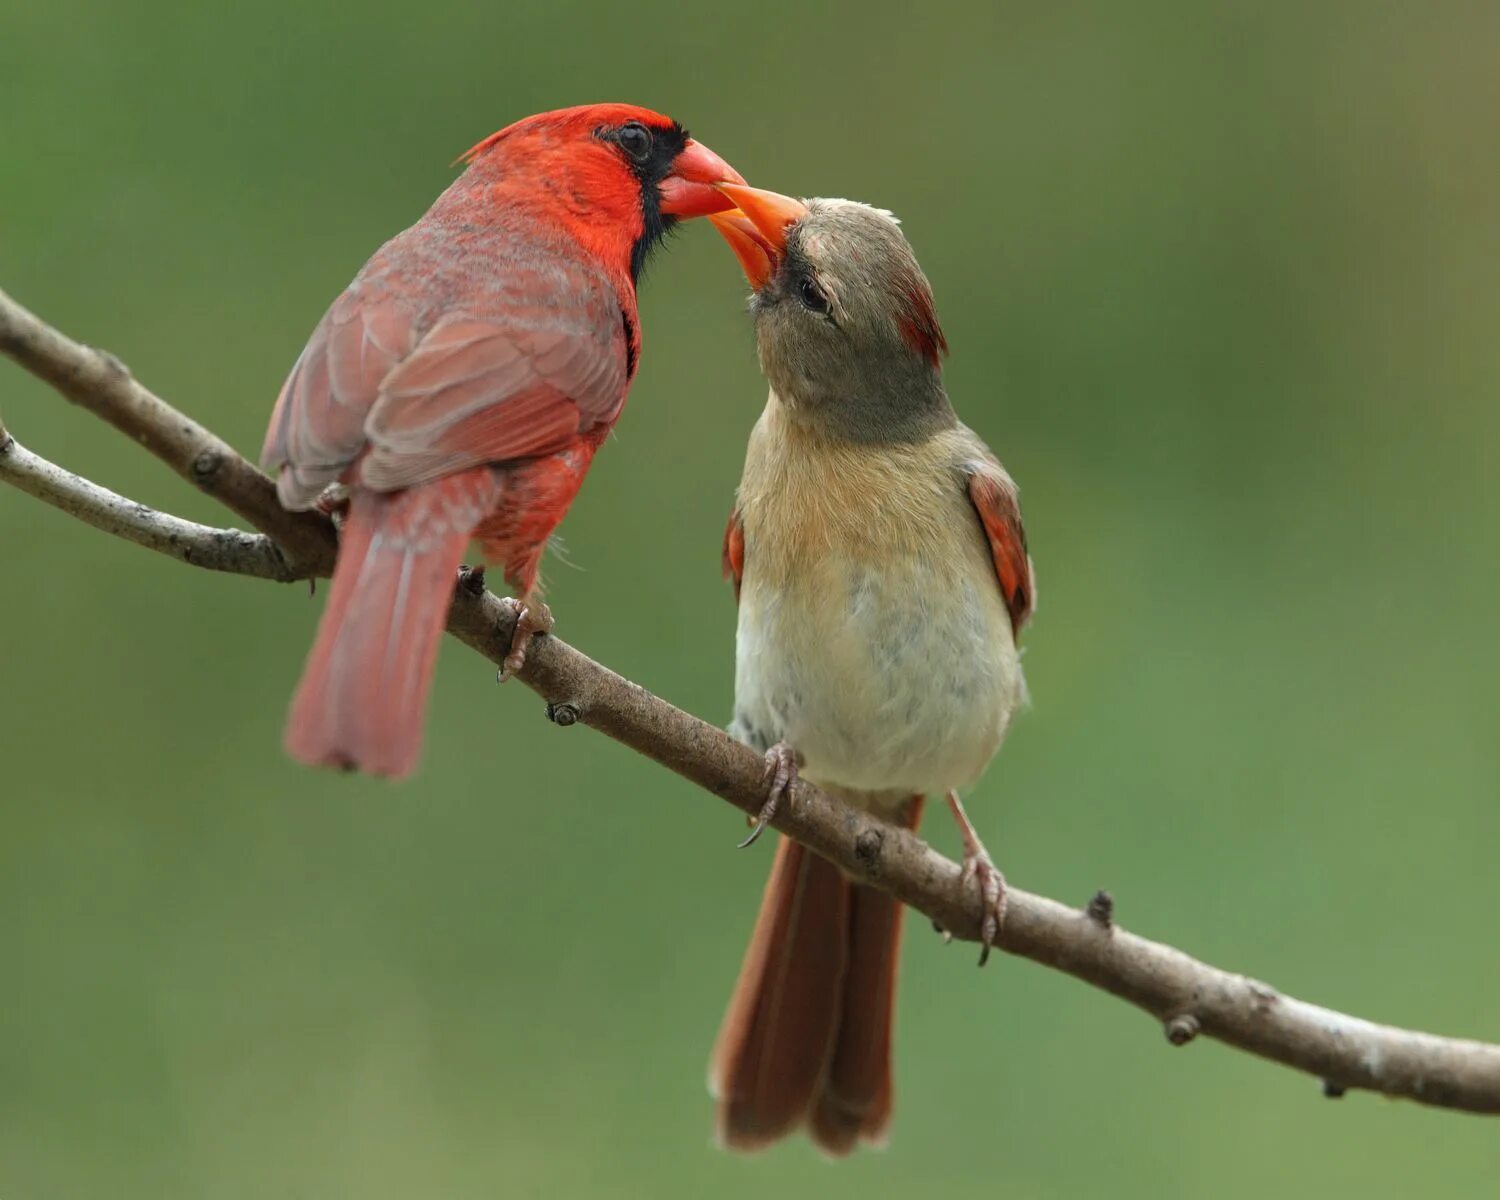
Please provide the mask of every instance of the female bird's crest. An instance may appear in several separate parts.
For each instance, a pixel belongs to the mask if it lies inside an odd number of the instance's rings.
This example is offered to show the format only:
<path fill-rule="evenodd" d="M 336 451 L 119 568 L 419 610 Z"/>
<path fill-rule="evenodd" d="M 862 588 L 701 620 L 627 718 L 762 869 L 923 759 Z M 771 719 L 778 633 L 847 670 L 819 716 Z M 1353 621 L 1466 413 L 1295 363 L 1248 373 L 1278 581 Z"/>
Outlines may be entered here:
<path fill-rule="evenodd" d="M 722 187 L 740 210 L 710 218 L 735 251 L 756 291 L 752 303 L 762 367 L 777 394 L 794 410 L 825 423 L 834 432 L 857 441 L 907 441 L 954 422 L 941 382 L 940 359 L 948 347 L 936 314 L 931 287 L 892 213 L 848 200 L 814 199 L 804 202 L 736 184 Z"/>

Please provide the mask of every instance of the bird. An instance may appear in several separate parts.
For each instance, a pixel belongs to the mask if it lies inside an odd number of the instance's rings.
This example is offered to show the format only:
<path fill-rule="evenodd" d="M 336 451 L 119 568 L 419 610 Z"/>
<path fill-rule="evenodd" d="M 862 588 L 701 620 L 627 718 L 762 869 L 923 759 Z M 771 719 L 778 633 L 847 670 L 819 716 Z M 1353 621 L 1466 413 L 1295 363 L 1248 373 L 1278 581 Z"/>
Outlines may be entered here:
<path fill-rule="evenodd" d="M 553 627 L 550 611 L 537 599 L 540 556 L 620 414 L 642 350 L 635 286 L 651 253 L 677 222 L 733 206 L 712 184 L 744 181 L 732 167 L 668 116 L 637 106 L 606 102 L 531 115 L 487 137 L 460 157 L 466 168 L 416 223 L 381 246 L 328 309 L 288 375 L 271 417 L 261 458 L 284 508 L 342 512 L 340 543 L 328 601 L 289 711 L 283 743 L 295 760 L 397 778 L 409 775 L 419 760 L 428 692 L 457 570 L 472 538 L 518 592 L 515 634 L 500 678 L 520 670 L 530 638 Z"/>
<path fill-rule="evenodd" d="M 983 899 L 983 963 L 1003 920 L 1005 885 L 958 796 L 984 771 L 1026 698 L 1017 640 L 1034 607 L 1035 589 L 1016 485 L 982 439 L 958 420 L 942 381 L 941 362 L 947 348 L 928 282 L 895 218 L 883 210 L 837 198 L 801 200 L 741 185 L 722 184 L 737 208 L 709 217 L 735 252 L 754 290 L 750 302 L 761 368 L 771 391 L 753 432 L 723 546 L 723 567 L 738 597 L 733 735 L 766 755 L 767 796 L 748 843 L 758 836 L 799 774 L 845 802 L 915 831 L 927 796 L 944 796 L 964 839 L 964 881 Z M 864 1144 L 883 1145 L 892 1115 L 891 1042 L 902 909 L 892 897 L 848 879 L 837 867 L 790 839 L 782 838 L 709 1066 L 718 1141 L 733 1150 L 757 1151 L 804 1126 L 820 1151 L 837 1158 Z"/>

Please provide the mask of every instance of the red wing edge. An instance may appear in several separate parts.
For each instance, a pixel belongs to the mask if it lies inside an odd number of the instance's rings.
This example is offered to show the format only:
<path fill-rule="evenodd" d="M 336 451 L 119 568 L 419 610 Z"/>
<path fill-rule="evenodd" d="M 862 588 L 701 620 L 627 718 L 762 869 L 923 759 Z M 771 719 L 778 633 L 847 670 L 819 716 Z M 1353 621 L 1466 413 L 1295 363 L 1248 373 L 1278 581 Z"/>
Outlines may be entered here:
<path fill-rule="evenodd" d="M 1018 635 L 1033 611 L 1035 603 L 1035 585 L 1015 484 L 1002 472 L 982 470 L 969 475 L 968 493 L 988 540 L 1002 595 L 1010 614 L 1013 633 Z"/>

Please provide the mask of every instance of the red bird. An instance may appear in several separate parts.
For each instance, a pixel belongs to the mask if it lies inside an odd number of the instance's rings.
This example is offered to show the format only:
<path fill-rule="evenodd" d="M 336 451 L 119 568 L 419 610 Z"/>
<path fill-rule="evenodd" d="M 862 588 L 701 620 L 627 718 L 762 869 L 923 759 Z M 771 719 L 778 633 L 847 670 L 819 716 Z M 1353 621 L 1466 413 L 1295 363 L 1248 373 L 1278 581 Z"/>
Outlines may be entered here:
<path fill-rule="evenodd" d="M 635 286 L 648 255 L 677 220 L 731 208 L 711 184 L 744 181 L 729 165 L 666 116 L 625 104 L 598 104 L 533 115 L 486 138 L 463 157 L 468 167 L 418 222 L 379 249 L 320 321 L 280 393 L 261 456 L 287 509 L 313 508 L 333 483 L 348 491 L 331 594 L 290 712 L 284 744 L 296 759 L 398 778 L 411 772 L 419 756 L 426 701 L 457 568 L 472 538 L 520 594 L 516 633 L 502 678 L 520 668 L 530 636 L 551 627 L 550 613 L 535 600 L 540 554 L 579 489 L 595 453 L 621 412 L 642 349 Z"/>

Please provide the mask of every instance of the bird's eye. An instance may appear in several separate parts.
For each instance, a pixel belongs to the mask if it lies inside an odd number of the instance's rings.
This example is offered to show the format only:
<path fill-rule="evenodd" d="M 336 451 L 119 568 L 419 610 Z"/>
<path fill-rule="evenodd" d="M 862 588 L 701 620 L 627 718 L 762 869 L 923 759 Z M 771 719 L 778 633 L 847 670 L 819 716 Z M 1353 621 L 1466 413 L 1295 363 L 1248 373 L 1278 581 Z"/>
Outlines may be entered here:
<path fill-rule="evenodd" d="M 653 142 L 651 131 L 638 122 L 632 121 L 622 126 L 617 135 L 617 141 L 624 151 L 635 161 L 644 162 L 650 155 Z"/>
<path fill-rule="evenodd" d="M 825 315 L 829 310 L 829 302 L 827 297 L 815 282 L 809 277 L 804 277 L 799 284 L 799 297 L 804 307 L 813 312 Z"/>

